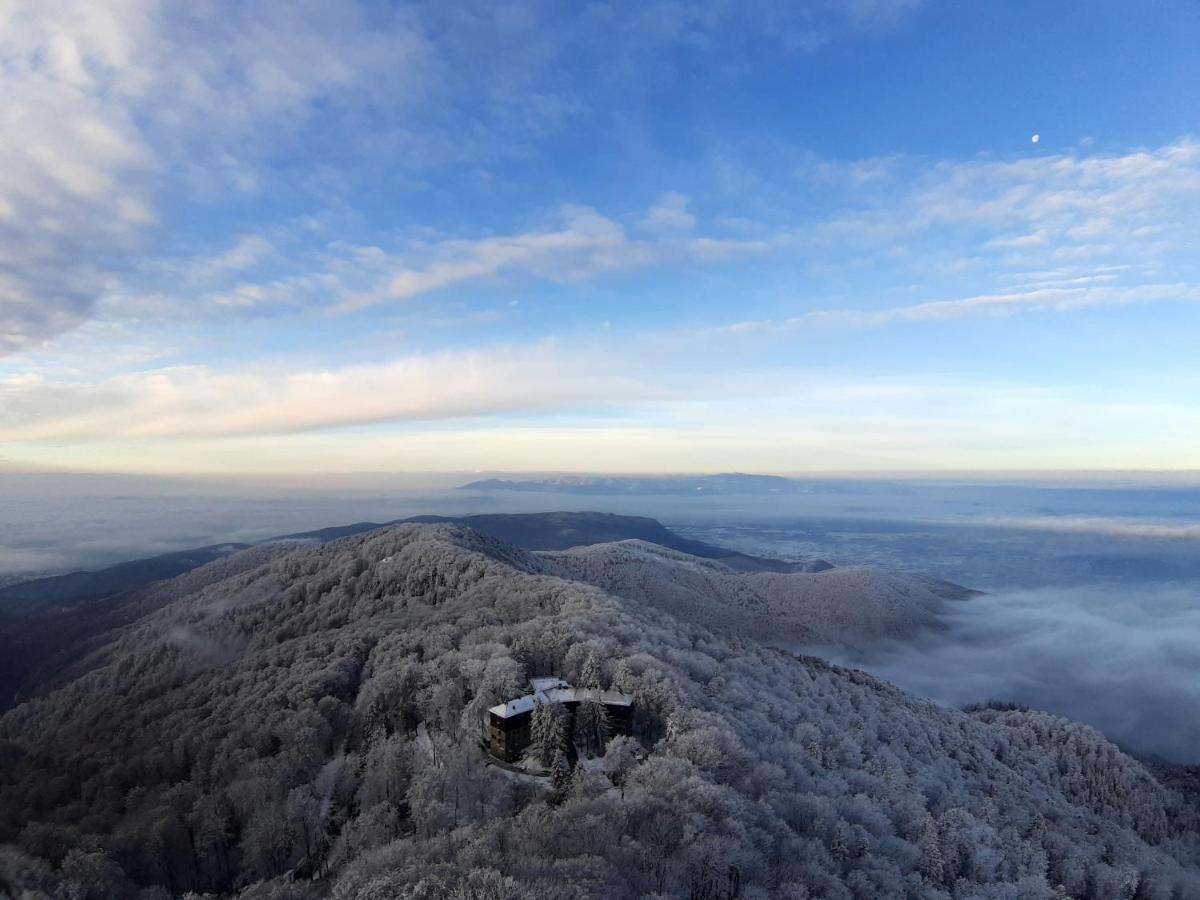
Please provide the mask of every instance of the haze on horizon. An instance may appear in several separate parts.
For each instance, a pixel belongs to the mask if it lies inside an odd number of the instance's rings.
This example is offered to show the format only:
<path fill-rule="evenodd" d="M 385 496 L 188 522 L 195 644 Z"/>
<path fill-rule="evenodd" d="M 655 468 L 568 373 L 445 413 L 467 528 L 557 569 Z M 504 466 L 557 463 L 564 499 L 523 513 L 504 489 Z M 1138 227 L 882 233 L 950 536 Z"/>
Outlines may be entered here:
<path fill-rule="evenodd" d="M 32 3 L 0 6 L 0 471 L 40 469 L 193 475 L 450 471 L 1186 471 L 1200 459 L 1200 272 L 1199 9 L 1183 0 L 1128 7 L 1078 0 L 1046 6 L 917 0 L 599 4 L 366 2 Z"/>

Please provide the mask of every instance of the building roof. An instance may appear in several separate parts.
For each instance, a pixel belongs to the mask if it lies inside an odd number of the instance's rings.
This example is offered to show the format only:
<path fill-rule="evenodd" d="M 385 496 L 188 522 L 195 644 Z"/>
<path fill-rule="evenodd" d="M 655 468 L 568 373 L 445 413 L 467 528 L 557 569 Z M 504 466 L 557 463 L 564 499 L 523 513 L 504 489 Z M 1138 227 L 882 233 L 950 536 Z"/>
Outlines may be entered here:
<path fill-rule="evenodd" d="M 623 706 L 632 706 L 633 696 L 613 691 L 601 691 L 596 689 L 574 688 L 560 678 L 555 677 L 533 678 L 530 683 L 531 693 L 493 706 L 487 711 L 501 718 L 507 718 L 531 711 L 540 703 L 561 703 L 593 699 L 606 705 Z"/>
<path fill-rule="evenodd" d="M 500 717 L 505 718 L 532 710 L 536 704 L 535 695 L 526 695 L 490 708 L 489 712 L 493 713 Z"/>
<path fill-rule="evenodd" d="M 553 676 L 549 677 L 532 678 L 530 682 L 530 689 L 535 694 L 555 688 L 570 688 L 569 684 L 559 677 Z"/>

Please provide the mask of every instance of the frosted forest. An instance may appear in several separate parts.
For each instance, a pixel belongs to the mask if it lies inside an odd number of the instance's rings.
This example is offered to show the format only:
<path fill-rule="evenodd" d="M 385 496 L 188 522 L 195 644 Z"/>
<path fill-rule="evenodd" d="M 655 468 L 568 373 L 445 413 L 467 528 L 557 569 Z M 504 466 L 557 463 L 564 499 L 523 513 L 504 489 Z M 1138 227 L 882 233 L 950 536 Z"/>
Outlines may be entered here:
<path fill-rule="evenodd" d="M 907 694 L 868 674 L 770 646 L 736 621 L 715 621 L 706 603 L 648 603 L 647 544 L 610 544 L 571 552 L 527 552 L 454 524 L 393 526 L 317 545 L 283 541 L 252 548 L 123 596 L 121 622 L 0 721 L 0 896 L 15 898 L 242 898 L 246 900 L 675 898 L 719 900 L 738 898 L 1153 898 L 1200 898 L 1200 828 L 1195 777 L 1187 768 L 1148 768 L 1086 726 L 1003 702 L 958 711 Z M 480 744 L 480 723 L 487 708 L 522 694 L 530 678 L 548 675 L 629 694 L 635 702 L 630 736 L 585 734 L 538 723 L 533 750 L 546 756 L 548 775 L 534 777 L 494 763 Z M 693 579 L 753 577 L 659 548 Z M 815 606 L 806 611 L 812 628 L 845 637 L 852 626 Z M 766 603 L 762 588 L 745 588 L 743 606 Z M 627 585 L 640 570 L 641 601 Z"/>

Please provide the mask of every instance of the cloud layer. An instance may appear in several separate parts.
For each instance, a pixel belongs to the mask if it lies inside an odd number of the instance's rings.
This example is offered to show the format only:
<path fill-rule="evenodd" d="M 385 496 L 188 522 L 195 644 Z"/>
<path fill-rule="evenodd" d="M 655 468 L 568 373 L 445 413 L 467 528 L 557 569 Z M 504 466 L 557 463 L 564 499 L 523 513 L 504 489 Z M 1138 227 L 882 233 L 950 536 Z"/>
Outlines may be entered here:
<path fill-rule="evenodd" d="M 879 0 L 842 4 L 813 0 L 781 11 L 716 1 L 698 4 L 650 3 L 623 12 L 596 7 L 580 17 L 568 17 L 535 0 L 498 9 L 487 3 L 459 4 L 451 15 L 438 4 L 418 3 L 400 12 L 358 1 L 333 5 L 310 0 L 183 6 L 148 0 L 14 4 L 0 9 L 0 91 L 6 99 L 0 114 L 0 356 L 38 345 L 90 318 L 123 259 L 151 247 L 169 207 L 258 196 L 279 173 L 272 163 L 299 143 L 326 154 L 332 134 L 353 145 L 370 178 L 381 163 L 416 174 L 433 167 L 525 152 L 521 147 L 567 126 L 602 89 L 564 73 L 585 61 L 607 69 L 612 91 L 636 76 L 595 57 L 623 45 L 633 59 L 675 44 L 703 45 L 735 34 L 752 41 L 768 38 L 784 49 L 811 49 L 844 33 L 888 27 L 918 5 L 916 0 Z M 551 235 L 540 235 L 542 245 L 479 244 L 472 259 L 394 275 L 390 295 L 404 296 L 545 256 L 554 248 Z M 318 163 L 287 188 L 323 192 L 346 187 L 358 175 Z M 483 98 L 477 108 L 463 110 L 464 100 Z"/>
<path fill-rule="evenodd" d="M 287 0 L 183 6 L 151 0 L 5 5 L 0 24 L 0 438 L 17 461 L 90 458 L 111 466 L 139 440 L 138 460 L 171 442 L 234 440 L 360 428 L 383 441 L 416 424 L 461 431 L 465 454 L 502 430 L 516 436 L 534 420 L 572 430 L 557 451 L 567 457 L 597 434 L 623 434 L 622 468 L 644 446 L 666 458 L 690 442 L 726 463 L 735 452 L 789 469 L 803 447 L 877 467 L 964 464 L 1185 465 L 1196 411 L 1187 399 L 1195 376 L 1181 347 L 1199 309 L 1200 145 L 1188 135 L 1144 147 L 1138 134 L 1069 144 L 1050 139 L 1000 148 L 894 152 L 851 124 L 845 108 L 827 112 L 840 137 L 775 114 L 840 83 L 837 41 L 853 41 L 864 62 L 926 39 L 897 26 L 921 19 L 916 0 L 593 4 L 572 9 L 544 1 L 380 4 Z M 263 469 L 276 447 L 245 463 Z"/>
<path fill-rule="evenodd" d="M 0 355 L 33 346 L 86 320 L 111 278 L 114 259 L 144 247 L 158 216 L 159 196 L 166 190 L 204 193 L 254 190 L 259 164 L 281 130 L 295 134 L 317 97 L 336 103 L 341 92 L 387 73 L 394 92 L 420 57 L 420 39 L 391 23 L 370 22 L 354 5 L 307 2 L 211 5 L 187 8 L 140 0 L 101 4 L 73 0 L 57 4 L 17 3 L 0 10 L 0 91 L 5 96 L 0 126 Z"/>
<path fill-rule="evenodd" d="M 577 350 L 569 355 L 551 343 L 538 346 L 415 356 L 380 364 L 311 371 L 216 371 L 203 367 L 180 367 L 119 376 L 99 384 L 57 385 L 31 380 L 0 382 L 0 424 L 10 440 L 33 441 L 59 438 L 208 436 L 285 433 L 378 422 L 421 421 L 612 403 L 653 392 L 647 385 L 621 375 L 619 368 Z"/>
<path fill-rule="evenodd" d="M 1200 681 L 1194 677 L 1200 662 L 1200 599 L 1194 586 L 1121 585 L 1038 590 L 983 596 L 957 606 L 948 617 L 946 630 L 867 658 L 865 667 L 905 688 L 953 705 L 994 700 L 1018 702 L 1094 725 L 1110 738 L 1137 752 L 1156 754 L 1176 762 L 1195 763 L 1200 759 L 1200 723 L 1183 713 L 1200 705 Z"/>
<path fill-rule="evenodd" d="M 1101 155 L 1086 150 L 1015 161 L 943 161 L 931 165 L 897 157 L 813 167 L 804 176 L 845 192 L 845 204 L 860 207 L 836 214 L 793 241 L 825 254 L 824 265 L 833 265 L 848 248 L 854 255 L 853 266 L 865 256 L 915 276 L 920 282 L 968 280 L 993 284 L 998 290 L 901 304 L 814 309 L 786 319 L 746 320 L 727 326 L 732 333 L 816 325 L 879 326 L 900 322 L 933 322 L 977 316 L 1004 316 L 1030 312 L 1060 312 L 1147 303 L 1198 302 L 1200 287 L 1196 282 L 1163 280 L 1163 271 L 1194 252 L 1200 223 L 1200 142 L 1188 137 L 1155 149 Z"/>

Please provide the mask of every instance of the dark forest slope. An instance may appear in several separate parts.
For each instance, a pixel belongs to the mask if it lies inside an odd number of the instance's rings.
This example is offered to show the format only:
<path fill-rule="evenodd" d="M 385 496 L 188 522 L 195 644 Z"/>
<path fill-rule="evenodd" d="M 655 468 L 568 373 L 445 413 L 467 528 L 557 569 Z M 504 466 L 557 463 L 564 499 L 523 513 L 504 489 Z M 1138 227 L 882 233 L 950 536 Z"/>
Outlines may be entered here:
<path fill-rule="evenodd" d="M 0 717 L 0 843 L 0 891 L 29 898 L 53 896 L 135 897 L 141 886 L 276 898 L 583 898 L 631 897 L 1190 898 L 1200 896 L 1195 820 L 1179 796 L 1089 728 L 1035 713 L 987 710 L 968 715 L 915 699 L 869 676 L 736 639 L 546 572 L 538 557 L 456 525 L 410 525 L 279 553 L 210 576 L 197 569 L 168 605 L 116 630 L 68 685 Z M 555 673 L 580 681 L 586 669 L 636 698 L 636 742 L 613 740 L 605 756 L 552 786 L 487 766 L 476 746 L 480 714 L 536 674 Z"/>
<path fill-rule="evenodd" d="M 485 514 L 460 517 L 427 516 L 413 517 L 402 522 L 449 522 L 465 525 L 481 533 L 528 550 L 557 550 L 627 540 L 640 540 L 701 558 L 717 560 L 736 571 L 759 571 L 782 572 L 821 571 L 833 567 L 820 558 L 801 562 L 779 560 L 748 555 L 727 548 L 680 536 L 653 518 L 594 512 L 549 512 L 529 514 Z"/>
<path fill-rule="evenodd" d="M 83 571 L 25 581 L 0 589 L 0 610 L 22 615 L 39 614 L 74 605 L 84 601 L 102 598 L 146 584 L 175 577 L 212 561 L 249 548 L 245 543 L 228 543 L 191 549 L 122 563 L 96 571 Z"/>

